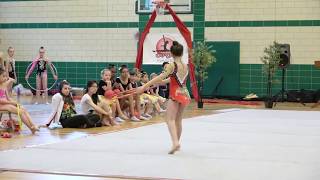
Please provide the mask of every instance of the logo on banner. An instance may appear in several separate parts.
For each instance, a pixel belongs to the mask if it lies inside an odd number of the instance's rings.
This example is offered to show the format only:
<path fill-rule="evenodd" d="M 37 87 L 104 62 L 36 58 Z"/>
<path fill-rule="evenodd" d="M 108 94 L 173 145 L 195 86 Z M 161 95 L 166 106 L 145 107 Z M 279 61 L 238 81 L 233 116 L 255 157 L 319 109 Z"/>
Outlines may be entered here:
<path fill-rule="evenodd" d="M 168 37 L 167 36 L 166 38 L 164 34 L 163 37 L 159 40 L 158 41 L 156 44 L 156 50 L 153 50 L 153 52 L 157 53 L 154 55 L 158 58 L 166 58 L 168 59 L 172 57 L 171 54 L 170 49 L 173 44 L 173 40 Z"/>
<path fill-rule="evenodd" d="M 183 45 L 184 49 L 185 49 L 183 53 L 182 60 L 184 63 L 188 63 L 188 50 L 187 52 L 188 47 L 185 40 L 184 39 L 180 34 L 170 33 L 149 33 L 144 42 L 143 49 L 143 60 L 144 64 L 161 64 L 164 62 L 172 62 L 173 60 L 170 50 L 173 44 L 173 41 L 177 41 L 181 44 Z"/>

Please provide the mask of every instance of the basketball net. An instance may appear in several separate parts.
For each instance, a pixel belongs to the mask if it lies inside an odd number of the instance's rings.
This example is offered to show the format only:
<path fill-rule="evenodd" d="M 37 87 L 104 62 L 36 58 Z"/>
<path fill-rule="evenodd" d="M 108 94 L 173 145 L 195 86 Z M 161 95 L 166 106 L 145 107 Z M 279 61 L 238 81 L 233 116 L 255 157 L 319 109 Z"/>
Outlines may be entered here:
<path fill-rule="evenodd" d="M 157 15 L 164 15 L 165 13 L 165 7 L 167 3 L 163 0 L 155 0 L 151 3 L 153 3 L 153 9 L 156 10 Z"/>

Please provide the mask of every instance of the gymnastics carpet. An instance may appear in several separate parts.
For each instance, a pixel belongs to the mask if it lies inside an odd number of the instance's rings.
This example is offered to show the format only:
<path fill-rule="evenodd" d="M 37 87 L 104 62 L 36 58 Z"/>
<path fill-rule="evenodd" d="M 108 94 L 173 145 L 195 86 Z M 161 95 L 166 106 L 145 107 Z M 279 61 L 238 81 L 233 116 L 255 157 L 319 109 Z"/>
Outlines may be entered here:
<path fill-rule="evenodd" d="M 157 124 L 113 133 L 93 135 L 52 144 L 47 144 L 0 152 L 0 169 L 4 170 L 37 172 L 94 175 L 110 177 L 119 177 L 143 179 L 192 179 L 225 180 L 320 180 L 320 112 L 312 111 L 292 111 L 237 109 L 221 110 L 218 114 L 185 119 L 183 123 L 183 132 L 181 150 L 174 155 L 168 155 L 167 153 L 171 146 L 169 134 L 165 123 Z"/>

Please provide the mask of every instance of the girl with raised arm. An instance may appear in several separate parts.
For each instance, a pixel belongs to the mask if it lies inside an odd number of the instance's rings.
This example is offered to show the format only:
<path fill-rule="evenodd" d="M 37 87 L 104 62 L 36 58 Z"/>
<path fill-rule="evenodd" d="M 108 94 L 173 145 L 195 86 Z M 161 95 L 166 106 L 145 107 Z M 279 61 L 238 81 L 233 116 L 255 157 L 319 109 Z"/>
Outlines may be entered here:
<path fill-rule="evenodd" d="M 146 83 L 142 86 L 138 88 L 137 93 L 142 93 L 149 87 L 155 84 L 162 83 L 164 79 L 166 79 L 169 75 L 170 79 L 170 84 L 169 101 L 167 107 L 167 114 L 166 121 L 171 137 L 172 143 L 172 147 L 168 154 L 173 154 L 180 149 L 180 139 L 182 131 L 182 115 L 185 108 L 190 102 L 190 97 L 188 91 L 186 87 L 186 82 L 188 74 L 188 66 L 182 62 L 183 46 L 176 41 L 174 41 L 172 46 L 170 50 L 175 62 L 168 64 L 162 73 L 150 81 Z"/>

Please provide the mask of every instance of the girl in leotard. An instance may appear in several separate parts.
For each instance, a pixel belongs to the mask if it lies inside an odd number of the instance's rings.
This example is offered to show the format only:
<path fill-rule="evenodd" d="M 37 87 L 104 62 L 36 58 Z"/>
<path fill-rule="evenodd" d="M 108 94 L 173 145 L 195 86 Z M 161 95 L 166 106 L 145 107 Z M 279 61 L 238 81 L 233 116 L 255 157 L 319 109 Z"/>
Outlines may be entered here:
<path fill-rule="evenodd" d="M 172 55 L 174 59 L 174 62 L 167 65 L 163 73 L 162 73 L 153 79 L 142 86 L 137 90 L 137 93 L 142 93 L 149 87 L 155 84 L 160 83 L 165 83 L 162 81 L 170 75 L 170 82 L 169 101 L 167 107 L 167 114 L 166 121 L 171 137 L 172 143 L 172 147 L 168 154 L 173 154 L 180 149 L 180 139 L 182 131 L 182 115 L 185 108 L 190 102 L 190 97 L 188 91 L 186 87 L 186 81 L 188 74 L 188 66 L 182 62 L 183 46 L 176 41 L 174 41 L 172 46 L 170 49 Z"/>
<path fill-rule="evenodd" d="M 14 80 L 11 78 L 8 79 L 8 78 L 4 69 L 0 68 L 0 111 L 6 111 L 10 112 L 14 114 L 18 114 L 18 110 L 21 117 L 22 122 L 29 128 L 33 135 L 36 131 L 40 131 L 38 127 L 34 125 L 28 112 L 23 108 L 18 105 L 18 103 L 10 99 L 7 92 L 7 88 L 8 84 L 12 82 Z"/>
<path fill-rule="evenodd" d="M 13 47 L 9 47 L 8 50 L 8 57 L 6 63 L 5 63 L 7 75 L 14 80 L 14 81 L 9 84 L 8 85 L 8 92 L 10 96 L 12 93 L 12 87 L 14 83 L 17 83 L 17 78 L 15 68 L 14 50 L 14 48 Z"/>
<path fill-rule="evenodd" d="M 43 90 L 45 97 L 46 104 L 50 104 L 48 102 L 48 97 L 47 78 L 47 65 L 49 66 L 51 71 L 53 75 L 54 80 L 58 80 L 56 79 L 58 78 L 54 71 L 51 63 L 47 57 L 45 55 L 45 51 L 44 47 L 40 47 L 39 51 L 39 55 L 33 60 L 31 68 L 29 70 L 26 75 L 25 79 L 28 80 L 29 77 L 35 68 L 36 68 L 36 100 L 35 104 L 38 104 L 41 90 Z"/>

